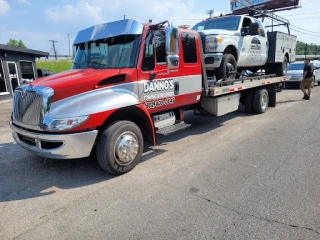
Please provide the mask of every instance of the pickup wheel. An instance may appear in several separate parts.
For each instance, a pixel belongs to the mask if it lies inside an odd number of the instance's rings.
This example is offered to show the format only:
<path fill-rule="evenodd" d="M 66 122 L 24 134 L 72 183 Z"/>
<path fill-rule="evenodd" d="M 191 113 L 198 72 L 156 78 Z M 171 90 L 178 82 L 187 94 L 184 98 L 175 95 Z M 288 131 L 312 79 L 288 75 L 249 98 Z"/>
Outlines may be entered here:
<path fill-rule="evenodd" d="M 228 80 L 232 80 L 236 79 L 237 65 L 237 63 L 235 57 L 231 54 L 224 54 L 223 57 L 220 67 L 216 69 L 216 78 L 217 80 L 221 80 L 222 79 L 224 81 Z"/>
<path fill-rule="evenodd" d="M 284 59 L 282 63 L 276 63 L 275 66 L 275 72 L 277 76 L 285 76 L 287 74 L 288 66 L 288 61 L 287 57 L 284 57 Z"/>
<path fill-rule="evenodd" d="M 104 170 L 114 175 L 120 175 L 128 172 L 132 170 L 137 165 L 141 158 L 143 151 L 143 136 L 140 129 L 135 123 L 128 121 L 117 121 L 105 128 L 98 141 L 97 148 L 97 158 L 100 165 Z"/>
<path fill-rule="evenodd" d="M 265 89 L 259 89 L 254 93 L 253 100 L 253 111 L 258 114 L 265 113 L 267 109 L 269 101 L 268 91 Z"/>

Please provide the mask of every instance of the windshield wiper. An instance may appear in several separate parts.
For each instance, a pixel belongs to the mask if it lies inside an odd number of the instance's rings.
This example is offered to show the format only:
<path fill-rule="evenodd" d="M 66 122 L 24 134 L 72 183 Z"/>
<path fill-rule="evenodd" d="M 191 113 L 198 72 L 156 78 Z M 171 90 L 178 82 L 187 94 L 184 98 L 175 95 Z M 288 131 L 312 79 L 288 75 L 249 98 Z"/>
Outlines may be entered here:
<path fill-rule="evenodd" d="M 106 66 L 108 65 L 104 64 L 94 61 L 88 63 L 91 64 L 89 63 L 97 64 L 103 67 L 108 67 Z"/>

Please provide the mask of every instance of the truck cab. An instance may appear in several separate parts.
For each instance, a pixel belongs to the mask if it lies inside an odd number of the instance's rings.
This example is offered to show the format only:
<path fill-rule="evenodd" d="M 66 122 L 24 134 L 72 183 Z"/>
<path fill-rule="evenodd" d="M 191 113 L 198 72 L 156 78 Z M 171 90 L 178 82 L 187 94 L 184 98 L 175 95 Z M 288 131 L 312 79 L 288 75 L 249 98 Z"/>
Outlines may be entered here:
<path fill-rule="evenodd" d="M 120 174 L 130 171 L 140 161 L 144 141 L 155 143 L 155 131 L 177 124 L 183 120 L 183 113 L 182 109 L 199 103 L 202 90 L 202 75 L 200 38 L 196 32 L 190 30 L 164 26 L 167 22 L 153 25 L 140 23 L 134 20 L 127 19 L 94 26 L 83 30 L 79 32 L 74 42 L 74 57 L 72 69 L 58 74 L 41 78 L 28 85 L 19 86 L 14 93 L 13 108 L 11 126 L 15 141 L 26 150 L 44 157 L 60 159 L 80 158 L 89 156 L 93 151 L 97 151 L 97 157 L 102 168 L 114 174 Z"/>

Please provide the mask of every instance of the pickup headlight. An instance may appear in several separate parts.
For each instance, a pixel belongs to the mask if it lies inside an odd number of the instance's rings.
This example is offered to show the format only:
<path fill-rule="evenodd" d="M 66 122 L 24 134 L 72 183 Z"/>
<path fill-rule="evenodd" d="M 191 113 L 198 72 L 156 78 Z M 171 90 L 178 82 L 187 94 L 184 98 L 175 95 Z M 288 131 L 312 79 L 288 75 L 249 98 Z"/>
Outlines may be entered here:
<path fill-rule="evenodd" d="M 73 118 L 57 119 L 52 119 L 52 120 L 48 126 L 48 129 L 53 131 L 56 130 L 60 131 L 65 130 L 71 129 L 81 124 L 87 120 L 88 118 L 88 116 L 82 116 Z"/>
<path fill-rule="evenodd" d="M 218 36 L 210 35 L 209 35 L 207 36 L 206 37 L 205 52 L 208 53 L 212 52 L 216 52 L 220 43 L 222 42 L 222 38 Z"/>

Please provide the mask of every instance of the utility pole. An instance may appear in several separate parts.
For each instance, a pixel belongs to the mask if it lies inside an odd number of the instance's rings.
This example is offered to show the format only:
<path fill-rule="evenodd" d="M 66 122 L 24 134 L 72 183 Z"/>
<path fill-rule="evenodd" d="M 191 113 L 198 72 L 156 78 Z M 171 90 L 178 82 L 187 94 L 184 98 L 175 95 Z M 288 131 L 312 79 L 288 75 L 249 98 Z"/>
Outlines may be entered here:
<path fill-rule="evenodd" d="M 54 53 L 56 61 L 57 59 L 57 54 L 55 44 L 57 41 L 53 40 L 48 40 L 51 42 L 52 42 Z"/>
<path fill-rule="evenodd" d="M 213 12 L 214 14 L 214 9 L 210 9 L 212 10 L 208 10 L 207 13 L 207 15 L 208 13 L 211 19 Z"/>
<path fill-rule="evenodd" d="M 69 52 L 69 56 L 71 56 L 70 49 L 70 33 L 68 33 L 68 44 Z"/>
<path fill-rule="evenodd" d="M 126 19 L 125 16 L 126 15 L 122 15 L 124 16 L 124 21 Z"/>

